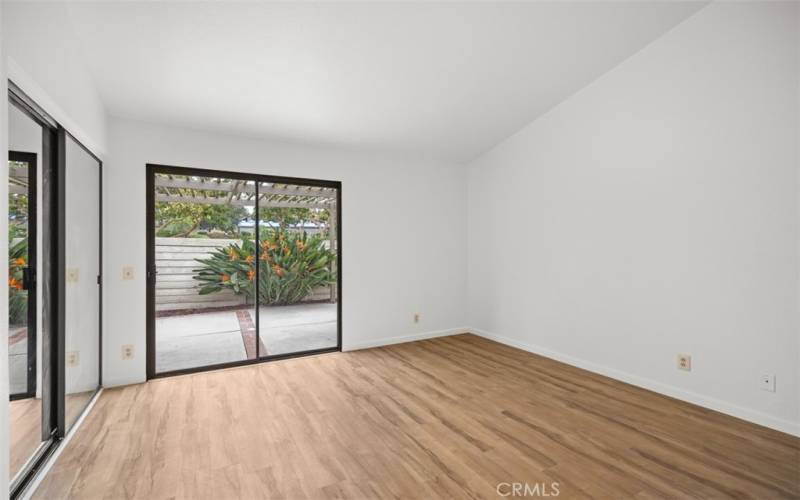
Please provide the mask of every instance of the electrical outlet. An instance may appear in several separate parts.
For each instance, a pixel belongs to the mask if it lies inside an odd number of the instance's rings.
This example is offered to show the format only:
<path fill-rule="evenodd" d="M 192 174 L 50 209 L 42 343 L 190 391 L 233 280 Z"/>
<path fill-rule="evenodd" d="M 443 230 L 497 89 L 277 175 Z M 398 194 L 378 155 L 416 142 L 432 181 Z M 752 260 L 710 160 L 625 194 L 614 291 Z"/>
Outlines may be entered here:
<path fill-rule="evenodd" d="M 128 360 L 133 358 L 134 356 L 134 346 L 132 345 L 123 345 L 122 348 L 122 359 L 124 360 Z"/>
<path fill-rule="evenodd" d="M 79 352 L 77 351 L 71 351 L 66 353 L 66 363 L 67 367 L 75 367 L 79 365 Z"/>
<path fill-rule="evenodd" d="M 691 371 L 692 367 L 691 362 L 691 356 L 689 355 L 679 354 L 677 360 L 677 367 L 682 370 L 687 371 Z"/>
<path fill-rule="evenodd" d="M 134 268 L 131 266 L 124 266 L 122 269 L 122 279 L 125 280 L 133 280 L 134 278 Z"/>
<path fill-rule="evenodd" d="M 68 268 L 66 272 L 66 281 L 69 282 L 73 283 L 78 282 L 79 276 L 79 272 L 78 268 Z"/>
<path fill-rule="evenodd" d="M 775 375 L 773 374 L 764 374 L 761 378 L 761 389 L 765 391 L 772 392 L 776 392 Z"/>
<path fill-rule="evenodd" d="M 420 319 L 420 315 L 419 313 L 415 313 L 413 318 L 414 322 L 415 323 L 419 323 Z"/>

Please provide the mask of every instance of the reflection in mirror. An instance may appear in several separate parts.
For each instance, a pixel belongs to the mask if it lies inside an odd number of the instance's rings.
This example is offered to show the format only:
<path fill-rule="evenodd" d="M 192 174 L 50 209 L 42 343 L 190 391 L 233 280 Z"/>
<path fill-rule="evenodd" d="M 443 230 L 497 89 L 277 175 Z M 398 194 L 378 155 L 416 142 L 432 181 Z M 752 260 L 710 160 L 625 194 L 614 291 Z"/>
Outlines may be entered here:
<path fill-rule="evenodd" d="M 43 429 L 42 410 L 41 331 L 42 319 L 36 304 L 41 304 L 41 292 L 35 282 L 44 276 L 35 277 L 36 263 L 41 261 L 41 233 L 36 229 L 42 225 L 36 220 L 41 199 L 37 189 L 37 179 L 41 178 L 43 127 L 9 102 L 8 238 L 8 316 L 9 408 L 10 445 L 9 476 L 13 480 L 26 466 L 42 445 Z"/>
<path fill-rule="evenodd" d="M 67 134 L 65 144 L 65 289 L 65 423 L 67 431 L 71 428 L 100 385 L 100 289 L 99 285 L 100 263 L 100 163 Z"/>

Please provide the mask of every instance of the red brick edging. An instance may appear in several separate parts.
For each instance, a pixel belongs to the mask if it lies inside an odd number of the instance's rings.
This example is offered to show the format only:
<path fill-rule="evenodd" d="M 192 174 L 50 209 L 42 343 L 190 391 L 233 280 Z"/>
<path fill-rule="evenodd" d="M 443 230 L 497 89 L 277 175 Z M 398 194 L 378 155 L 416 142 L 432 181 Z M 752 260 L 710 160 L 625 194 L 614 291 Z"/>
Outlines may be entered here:
<path fill-rule="evenodd" d="M 246 352 L 247 359 L 256 359 L 256 338 L 257 338 L 255 325 L 251 316 L 249 310 L 238 309 L 240 310 L 236 310 L 236 314 Z M 263 342 L 259 341 L 259 354 L 264 357 L 268 352 Z"/>

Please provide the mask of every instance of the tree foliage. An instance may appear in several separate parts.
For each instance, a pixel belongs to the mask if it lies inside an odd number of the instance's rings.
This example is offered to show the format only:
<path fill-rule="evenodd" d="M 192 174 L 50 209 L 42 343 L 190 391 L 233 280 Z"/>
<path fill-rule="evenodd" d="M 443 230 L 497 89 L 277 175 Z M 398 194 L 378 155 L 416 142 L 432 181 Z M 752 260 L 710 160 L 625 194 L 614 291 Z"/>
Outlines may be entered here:
<path fill-rule="evenodd" d="M 328 209 L 290 208 L 259 207 L 259 217 L 260 221 L 276 222 L 282 230 L 294 225 L 298 225 L 307 222 L 312 222 L 320 224 L 325 224 L 329 221 L 330 215 Z"/>
<path fill-rule="evenodd" d="M 178 202 L 156 202 L 155 213 L 157 227 L 156 232 L 157 236 L 188 237 L 199 229 L 212 230 L 216 229 L 229 235 L 238 233 L 238 227 L 240 222 L 248 217 L 247 211 L 241 206 Z"/>

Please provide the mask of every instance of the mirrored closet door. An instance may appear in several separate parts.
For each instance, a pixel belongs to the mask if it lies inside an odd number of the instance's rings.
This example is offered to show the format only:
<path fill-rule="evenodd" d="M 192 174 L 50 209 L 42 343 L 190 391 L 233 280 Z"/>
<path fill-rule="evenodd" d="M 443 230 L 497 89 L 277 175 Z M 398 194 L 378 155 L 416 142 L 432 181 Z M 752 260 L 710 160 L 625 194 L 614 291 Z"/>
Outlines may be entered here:
<path fill-rule="evenodd" d="M 8 347 L 9 438 L 9 478 L 14 481 L 50 438 L 51 425 L 44 411 L 42 389 L 47 380 L 42 377 L 42 317 L 36 305 L 41 302 L 41 293 L 36 279 L 43 277 L 36 264 L 41 258 L 38 250 L 41 246 L 40 221 L 37 208 L 41 201 L 36 187 L 42 174 L 43 142 L 48 130 L 12 101 L 8 105 Z"/>
<path fill-rule="evenodd" d="M 14 84 L 9 81 L 8 112 L 7 257 L 8 329 L 9 458 L 10 498 L 22 496 L 35 475 L 84 413 L 101 386 L 102 262 L 101 161 Z"/>
<path fill-rule="evenodd" d="M 64 156 L 64 258 L 65 275 L 64 298 L 64 362 L 65 429 L 69 431 L 100 386 L 100 277 L 101 272 L 100 245 L 101 230 L 100 225 L 100 161 L 79 143 L 68 132 L 63 132 Z"/>

